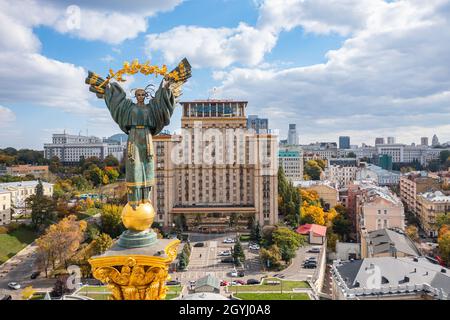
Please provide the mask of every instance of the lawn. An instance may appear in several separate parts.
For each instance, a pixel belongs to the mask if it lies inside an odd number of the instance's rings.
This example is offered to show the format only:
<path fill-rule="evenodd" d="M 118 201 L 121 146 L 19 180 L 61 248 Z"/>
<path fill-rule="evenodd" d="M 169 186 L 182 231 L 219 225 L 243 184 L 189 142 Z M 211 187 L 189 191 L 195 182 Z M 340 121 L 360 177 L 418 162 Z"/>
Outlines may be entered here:
<path fill-rule="evenodd" d="M 229 292 L 247 292 L 270 291 L 278 291 L 280 292 L 291 291 L 295 288 L 310 288 L 309 284 L 305 281 L 301 281 L 281 280 L 280 284 L 272 285 L 266 284 L 266 281 L 280 281 L 279 279 L 269 278 L 264 280 L 261 285 L 249 285 L 229 286 L 228 289 Z"/>
<path fill-rule="evenodd" d="M 250 293 L 239 293 L 234 295 L 237 298 L 244 300 L 310 300 L 309 296 L 305 293 Z"/>
<path fill-rule="evenodd" d="M 108 300 L 111 294 L 109 289 L 105 286 L 85 286 L 78 291 L 77 294 L 95 299 L 96 300 Z M 167 293 L 165 301 L 166 300 L 170 300 L 176 297 L 178 297 L 181 291 L 181 286 L 179 285 L 175 285 L 177 286 L 167 286 Z"/>
<path fill-rule="evenodd" d="M 7 234 L 0 234 L 0 265 L 6 261 L 28 245 L 35 240 L 36 236 L 35 232 L 30 230 L 25 227 L 19 227 L 18 229 Z"/>

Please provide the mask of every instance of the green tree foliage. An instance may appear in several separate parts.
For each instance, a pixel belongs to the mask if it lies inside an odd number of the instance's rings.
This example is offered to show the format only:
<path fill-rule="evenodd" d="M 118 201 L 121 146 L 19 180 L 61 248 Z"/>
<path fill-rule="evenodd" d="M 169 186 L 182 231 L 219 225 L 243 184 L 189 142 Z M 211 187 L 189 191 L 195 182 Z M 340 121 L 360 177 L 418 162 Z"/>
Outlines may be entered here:
<path fill-rule="evenodd" d="M 304 169 L 305 173 L 312 179 L 310 180 L 320 180 L 320 176 L 322 171 L 323 171 L 325 166 L 324 161 L 319 159 L 320 160 L 310 160 L 306 162 Z"/>
<path fill-rule="evenodd" d="M 441 229 L 443 226 L 448 225 L 450 226 L 450 214 L 448 213 L 441 213 L 436 216 L 436 223 L 437 229 Z"/>
<path fill-rule="evenodd" d="M 37 231 L 41 231 L 56 220 L 56 214 L 55 210 L 56 206 L 55 201 L 51 198 L 43 194 L 43 186 L 41 180 L 36 187 L 36 193 L 27 198 L 26 202 L 27 206 L 31 208 L 31 219 L 33 228 Z"/>
<path fill-rule="evenodd" d="M 67 285 L 68 281 L 69 275 L 65 274 L 66 275 L 62 275 L 58 276 L 58 277 L 53 288 L 53 289 L 50 294 L 53 297 L 60 297 L 67 294 L 70 294 L 71 292 Z"/>
<path fill-rule="evenodd" d="M 117 205 L 107 204 L 103 206 L 101 214 L 101 231 L 109 235 L 113 238 L 118 237 L 125 229 L 121 219 L 121 215 L 123 207 Z"/>
<path fill-rule="evenodd" d="M 357 157 L 355 153 L 354 152 L 350 152 L 345 155 L 349 158 L 356 158 Z"/>
<path fill-rule="evenodd" d="M 104 159 L 103 163 L 104 161 L 105 166 L 113 167 L 117 167 L 119 166 L 119 162 L 117 158 L 116 159 L 113 155 L 109 155 Z"/>
<path fill-rule="evenodd" d="M 332 232 L 330 228 L 328 228 L 327 231 L 327 248 L 333 252 L 337 251 L 336 250 L 336 244 L 339 239 L 339 237 L 336 233 Z"/>
<path fill-rule="evenodd" d="M 250 235 L 250 239 L 255 242 L 259 244 L 260 243 L 262 239 L 261 228 L 259 224 L 255 221 L 254 220 L 251 230 Z"/>
<path fill-rule="evenodd" d="M 278 204 L 279 214 L 283 215 L 285 220 L 293 227 L 297 227 L 300 221 L 300 217 L 301 199 L 300 195 L 297 189 L 293 185 L 286 177 L 281 166 L 278 171 Z"/>
<path fill-rule="evenodd" d="M 273 231 L 272 235 L 272 242 L 271 246 L 275 245 L 278 251 L 277 251 L 280 255 L 280 259 L 284 261 L 287 265 L 295 257 L 297 249 L 304 244 L 305 240 L 304 237 L 298 234 L 294 231 L 286 227 L 279 226 Z M 269 248 L 270 251 L 270 245 Z"/>
<path fill-rule="evenodd" d="M 236 265 L 239 265 L 245 261 L 245 256 L 244 251 L 241 244 L 239 239 L 237 239 L 233 249 L 233 253 L 232 255 L 234 259 Z"/>
<path fill-rule="evenodd" d="M 281 256 L 281 252 L 279 248 L 275 245 L 271 245 L 271 246 L 266 249 L 267 248 L 261 248 L 260 253 L 260 259 L 264 266 L 270 269 L 274 269 L 278 270 L 281 266 L 282 257 Z"/>

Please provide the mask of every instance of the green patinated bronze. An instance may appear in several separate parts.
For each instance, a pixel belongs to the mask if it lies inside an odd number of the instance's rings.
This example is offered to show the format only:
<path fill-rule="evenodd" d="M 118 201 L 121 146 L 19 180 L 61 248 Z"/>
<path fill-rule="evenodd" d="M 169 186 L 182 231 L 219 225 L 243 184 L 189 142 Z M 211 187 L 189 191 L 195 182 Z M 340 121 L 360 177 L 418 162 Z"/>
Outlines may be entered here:
<path fill-rule="evenodd" d="M 168 89 L 163 87 L 162 83 L 149 103 L 142 106 L 138 105 L 126 97 L 124 90 L 117 83 L 113 83 L 105 89 L 104 99 L 114 121 L 118 124 L 122 131 L 128 134 L 126 166 L 126 178 L 128 197 L 128 202 L 134 207 L 140 202 L 144 202 L 149 200 L 152 187 L 154 184 L 154 171 L 152 135 L 157 135 L 164 127 L 168 125 L 174 109 L 175 101 L 172 92 Z"/>

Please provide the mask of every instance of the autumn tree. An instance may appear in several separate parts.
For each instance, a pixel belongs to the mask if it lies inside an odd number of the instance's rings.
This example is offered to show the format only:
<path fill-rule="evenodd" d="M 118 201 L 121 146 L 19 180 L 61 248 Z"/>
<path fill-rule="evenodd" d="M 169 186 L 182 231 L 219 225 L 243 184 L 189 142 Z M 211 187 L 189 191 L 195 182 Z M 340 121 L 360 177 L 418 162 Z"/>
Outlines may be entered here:
<path fill-rule="evenodd" d="M 447 232 L 441 232 L 441 234 L 438 239 L 439 251 L 443 260 L 448 264 L 450 263 L 450 230 L 445 231 Z"/>
<path fill-rule="evenodd" d="M 272 245 L 268 248 L 261 248 L 260 253 L 260 259 L 263 264 L 268 268 L 273 269 L 279 269 L 281 265 L 281 259 L 282 261 L 280 249 L 275 245 Z"/>
<path fill-rule="evenodd" d="M 113 241 L 111 237 L 107 234 L 105 233 L 101 233 L 97 238 L 93 240 L 94 244 L 93 245 L 95 253 L 95 254 L 99 255 L 104 253 L 106 251 L 113 245 Z"/>
<path fill-rule="evenodd" d="M 87 225 L 86 221 L 77 221 L 76 216 L 72 215 L 65 218 L 56 224 L 51 225 L 42 236 L 38 239 L 36 241 L 38 248 L 38 252 L 41 257 L 41 260 L 45 260 L 44 265 L 46 273 L 50 263 L 55 270 L 57 264 L 67 266 L 66 262 L 78 249 L 84 237 L 84 232 L 86 229 Z"/>
<path fill-rule="evenodd" d="M 408 237 L 414 241 L 417 241 L 419 238 L 418 228 L 414 225 L 409 225 L 411 226 L 406 227 L 405 231 Z"/>

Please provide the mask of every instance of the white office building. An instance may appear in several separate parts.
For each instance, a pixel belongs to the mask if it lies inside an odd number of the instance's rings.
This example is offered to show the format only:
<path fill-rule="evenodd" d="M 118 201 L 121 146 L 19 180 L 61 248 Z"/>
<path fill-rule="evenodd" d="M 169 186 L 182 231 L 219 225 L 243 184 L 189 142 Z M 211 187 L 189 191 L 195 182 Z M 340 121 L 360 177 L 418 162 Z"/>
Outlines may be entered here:
<path fill-rule="evenodd" d="M 55 156 L 58 157 L 61 162 L 66 163 L 77 163 L 82 158 L 96 157 L 100 159 L 103 159 L 109 155 L 114 155 L 119 161 L 123 158 L 123 153 L 126 147 L 126 142 L 119 143 L 121 142 L 107 140 L 103 140 L 97 137 L 91 136 L 71 135 L 65 133 L 61 134 L 53 134 L 52 143 L 48 143 L 44 144 L 44 155 L 46 159 L 50 159 Z"/>

